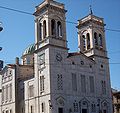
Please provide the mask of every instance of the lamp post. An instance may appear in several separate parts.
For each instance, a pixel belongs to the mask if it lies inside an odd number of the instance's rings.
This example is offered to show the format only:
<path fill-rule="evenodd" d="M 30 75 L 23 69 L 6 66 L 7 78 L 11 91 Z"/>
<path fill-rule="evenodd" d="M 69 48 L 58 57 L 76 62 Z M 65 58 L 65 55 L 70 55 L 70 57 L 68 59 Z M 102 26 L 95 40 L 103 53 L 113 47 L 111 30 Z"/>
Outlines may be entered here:
<path fill-rule="evenodd" d="M 0 32 L 3 30 L 2 23 L 1 21 L 0 24 Z M 0 47 L 0 52 L 2 49 L 2 47 Z"/>
<path fill-rule="evenodd" d="M 2 23 L 1 21 L 0 24 L 0 32 L 3 30 Z"/>
<path fill-rule="evenodd" d="M 3 62 L 4 61 L 0 60 L 0 72 L 3 67 Z M 1 21 L 0 24 L 0 32 L 3 30 L 2 23 Z M 0 52 L 2 49 L 2 47 L 0 47 Z"/>

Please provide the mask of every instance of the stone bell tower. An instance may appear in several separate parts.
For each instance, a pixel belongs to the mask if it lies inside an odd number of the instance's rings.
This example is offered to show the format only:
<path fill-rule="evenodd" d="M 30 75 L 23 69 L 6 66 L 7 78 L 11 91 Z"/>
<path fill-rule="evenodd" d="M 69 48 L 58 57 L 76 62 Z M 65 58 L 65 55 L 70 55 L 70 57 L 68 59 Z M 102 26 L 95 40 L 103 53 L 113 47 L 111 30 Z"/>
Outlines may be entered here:
<path fill-rule="evenodd" d="M 89 15 L 83 18 L 78 21 L 78 27 L 77 25 L 78 31 L 78 38 L 79 48 L 82 53 L 88 57 L 95 61 L 95 72 L 94 72 L 96 79 L 95 78 L 96 84 L 96 90 L 97 98 L 96 98 L 98 102 L 99 108 L 99 112 L 102 111 L 102 113 L 112 113 L 112 108 L 111 87 L 110 79 L 109 64 L 109 60 L 107 56 L 106 44 L 105 37 L 105 31 L 104 26 L 105 26 L 103 18 L 98 17 L 94 15 L 93 16 L 92 10 L 91 10 Z M 109 103 L 110 108 L 108 110 L 107 106 L 105 109 L 105 105 L 103 108 L 103 100 L 106 99 L 110 104 Z M 100 91 L 101 89 L 101 93 Z"/>
<path fill-rule="evenodd" d="M 34 14 L 35 16 L 35 31 L 36 37 L 35 42 L 37 46 L 37 49 L 45 46 L 49 44 L 52 45 L 61 47 L 66 48 L 67 46 L 66 35 L 66 31 L 65 16 L 66 10 L 64 9 L 64 5 L 58 2 L 51 0 L 44 0 L 43 2 L 36 7 L 36 10 Z"/>
<path fill-rule="evenodd" d="M 54 98 L 55 97 L 51 94 L 55 93 L 54 89 L 55 85 L 53 81 L 54 81 L 56 74 L 58 70 L 54 68 L 59 64 L 57 63 L 63 62 L 61 61 L 64 57 L 66 58 L 68 54 L 66 35 L 66 28 L 65 17 L 66 11 L 63 4 L 53 0 L 44 0 L 43 2 L 36 7 L 36 10 L 34 14 L 35 16 L 35 50 L 34 57 L 35 81 L 35 87 L 37 90 L 35 91 L 36 101 L 36 105 L 38 105 L 36 111 L 36 113 L 41 113 L 46 111 L 46 113 L 54 113 L 50 111 L 51 109 L 51 104 Z"/>
<path fill-rule="evenodd" d="M 105 26 L 103 18 L 98 17 L 94 15 L 93 16 L 92 10 L 91 10 L 89 15 L 83 18 L 78 21 L 78 27 L 77 25 L 78 31 L 78 39 L 80 51 L 86 55 L 87 56 L 92 56 L 96 55 L 105 57 L 107 56 L 106 51 L 105 33 L 104 26 Z"/>

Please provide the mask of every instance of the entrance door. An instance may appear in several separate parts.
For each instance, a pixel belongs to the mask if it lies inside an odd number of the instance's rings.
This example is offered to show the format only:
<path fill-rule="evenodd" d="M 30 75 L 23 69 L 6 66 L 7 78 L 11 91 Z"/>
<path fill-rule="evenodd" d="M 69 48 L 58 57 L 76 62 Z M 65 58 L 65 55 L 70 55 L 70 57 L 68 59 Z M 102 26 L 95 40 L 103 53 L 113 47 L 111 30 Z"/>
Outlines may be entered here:
<path fill-rule="evenodd" d="M 107 113 L 106 110 L 103 110 L 103 113 Z"/>
<path fill-rule="evenodd" d="M 87 113 L 87 109 L 82 109 L 82 113 Z"/>
<path fill-rule="evenodd" d="M 63 108 L 58 108 L 58 113 L 63 113 Z"/>

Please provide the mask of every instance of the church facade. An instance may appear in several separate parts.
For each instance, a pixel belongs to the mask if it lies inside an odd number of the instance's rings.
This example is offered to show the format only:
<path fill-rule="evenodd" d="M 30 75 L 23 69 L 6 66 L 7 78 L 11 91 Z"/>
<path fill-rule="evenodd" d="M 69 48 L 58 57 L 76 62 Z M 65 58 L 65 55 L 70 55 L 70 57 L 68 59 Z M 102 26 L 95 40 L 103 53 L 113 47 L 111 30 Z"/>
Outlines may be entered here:
<path fill-rule="evenodd" d="M 97 17 L 91 13 L 85 17 L 79 20 L 77 25 L 78 31 L 78 43 L 79 51 L 71 53 L 68 52 L 67 42 L 66 35 L 66 12 L 64 4 L 51 0 L 45 0 L 37 6 L 34 14 L 35 18 L 35 43 L 26 49 L 22 56 L 22 64 L 19 64 L 18 59 L 16 60 L 16 64 L 12 65 L 8 65 L 1 73 L 2 78 L 1 91 L 0 98 L 2 99 L 0 103 L 0 112 L 3 113 L 112 113 L 112 105 L 111 86 L 110 82 L 109 61 L 107 54 L 105 38 L 105 31 L 104 26 L 105 26 L 103 18 Z M 9 70 L 13 69 L 12 75 L 13 77 L 7 81 L 4 82 L 4 78 L 6 79 L 10 74 Z M 3 74 L 6 72 L 8 74 Z M 11 85 L 6 85 L 9 83 Z"/>

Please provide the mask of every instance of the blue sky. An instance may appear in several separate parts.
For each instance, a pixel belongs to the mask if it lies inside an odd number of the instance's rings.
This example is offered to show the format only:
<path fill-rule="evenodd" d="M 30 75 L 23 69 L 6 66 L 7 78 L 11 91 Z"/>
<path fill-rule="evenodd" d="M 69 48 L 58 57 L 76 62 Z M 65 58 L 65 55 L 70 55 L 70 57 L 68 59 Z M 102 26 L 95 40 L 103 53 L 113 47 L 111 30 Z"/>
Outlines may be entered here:
<path fill-rule="evenodd" d="M 34 43 L 34 37 L 35 39 L 34 32 L 34 16 L 29 15 L 3 9 L 0 8 L 0 21 L 2 21 L 4 29 L 0 34 L 0 46 L 4 48 L 3 49 L 0 53 L 0 59 L 4 60 L 5 64 L 12 63 L 16 62 L 15 61 L 15 57 L 21 57 L 22 53 L 29 44 Z M 56 0 L 63 3 L 64 3 L 67 10 L 66 19 L 68 21 L 76 22 L 81 18 L 89 14 L 89 5 L 92 5 L 94 15 L 98 16 L 103 17 L 106 24 L 106 28 L 112 29 L 116 29 L 120 30 L 120 0 Z M 119 76 L 120 70 L 120 32 L 115 32 L 106 30 L 106 39 L 108 54 L 109 59 L 110 57 L 110 65 L 111 83 L 113 88 L 116 88 L 120 90 L 120 74 Z M 35 6 L 42 2 L 44 0 L 0 0 L 0 6 L 2 6 L 20 10 L 28 12 L 33 13 L 34 11 Z M 68 48 L 69 46 L 71 52 L 79 50 L 78 49 L 77 36 L 77 32 L 76 25 L 67 23 L 67 32 Z"/>

